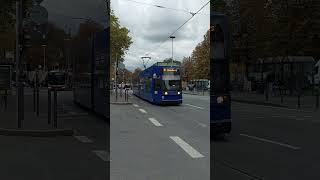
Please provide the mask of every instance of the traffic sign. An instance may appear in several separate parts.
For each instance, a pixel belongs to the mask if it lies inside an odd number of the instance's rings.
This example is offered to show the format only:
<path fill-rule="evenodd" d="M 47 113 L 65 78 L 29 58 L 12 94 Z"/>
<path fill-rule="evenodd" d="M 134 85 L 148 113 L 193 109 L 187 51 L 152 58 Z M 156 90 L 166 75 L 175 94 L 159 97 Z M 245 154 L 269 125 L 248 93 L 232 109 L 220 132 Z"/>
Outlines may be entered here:
<path fill-rule="evenodd" d="M 39 5 L 37 5 L 35 6 L 31 9 L 30 15 L 31 19 L 34 23 L 41 25 L 39 24 L 43 24 L 47 23 L 48 19 L 48 11 L 43 7 Z"/>

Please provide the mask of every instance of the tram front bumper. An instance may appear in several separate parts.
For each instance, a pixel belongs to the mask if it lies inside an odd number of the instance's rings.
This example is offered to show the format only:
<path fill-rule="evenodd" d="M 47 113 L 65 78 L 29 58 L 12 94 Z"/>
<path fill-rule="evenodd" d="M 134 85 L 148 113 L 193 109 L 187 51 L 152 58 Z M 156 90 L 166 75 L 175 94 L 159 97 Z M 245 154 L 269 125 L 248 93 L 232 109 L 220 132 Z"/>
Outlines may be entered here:
<path fill-rule="evenodd" d="M 211 122 L 210 125 L 210 130 L 212 133 L 213 134 L 219 134 L 230 133 L 232 128 L 232 125 L 231 120 L 226 120 L 228 121 L 215 122 Z"/>

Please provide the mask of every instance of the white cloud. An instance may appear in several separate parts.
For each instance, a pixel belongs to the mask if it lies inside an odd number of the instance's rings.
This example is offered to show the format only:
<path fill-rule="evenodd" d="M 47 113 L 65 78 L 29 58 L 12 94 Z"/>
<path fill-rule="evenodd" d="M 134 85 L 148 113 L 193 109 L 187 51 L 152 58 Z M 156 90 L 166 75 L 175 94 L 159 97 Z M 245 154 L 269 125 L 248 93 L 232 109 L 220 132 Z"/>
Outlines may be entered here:
<path fill-rule="evenodd" d="M 111 7 L 120 21 L 120 25 L 127 27 L 131 31 L 130 35 L 132 36 L 134 42 L 131 46 L 125 58 L 125 65 L 129 70 L 133 70 L 138 67 L 142 68 L 142 61 L 140 57 L 145 55 L 150 52 L 153 59 L 148 63 L 148 66 L 165 58 L 171 57 L 171 40 L 167 37 L 188 19 L 192 16 L 185 12 L 164 9 L 136 3 L 129 0 L 111 0 Z M 203 40 L 203 36 L 209 28 L 210 17 L 209 6 L 208 4 L 199 14 L 195 16 L 181 29 L 175 34 L 176 38 L 174 41 L 174 57 L 176 60 L 180 60 L 185 56 L 190 56 L 196 45 Z M 191 12 L 195 12 L 201 8 L 209 0 L 177 0 L 173 1 L 163 0 L 134 0 L 139 2 L 163 6 L 178 9 L 183 9 Z"/>

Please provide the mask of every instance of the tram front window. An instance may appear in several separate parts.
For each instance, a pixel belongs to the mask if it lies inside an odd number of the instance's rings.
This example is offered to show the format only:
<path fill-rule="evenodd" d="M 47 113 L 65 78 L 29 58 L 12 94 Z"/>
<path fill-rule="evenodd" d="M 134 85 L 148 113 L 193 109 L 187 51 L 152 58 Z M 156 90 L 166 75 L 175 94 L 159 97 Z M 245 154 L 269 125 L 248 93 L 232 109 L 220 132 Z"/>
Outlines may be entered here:
<path fill-rule="evenodd" d="M 181 89 L 181 80 L 163 80 L 163 87 L 165 91 L 180 91 Z"/>

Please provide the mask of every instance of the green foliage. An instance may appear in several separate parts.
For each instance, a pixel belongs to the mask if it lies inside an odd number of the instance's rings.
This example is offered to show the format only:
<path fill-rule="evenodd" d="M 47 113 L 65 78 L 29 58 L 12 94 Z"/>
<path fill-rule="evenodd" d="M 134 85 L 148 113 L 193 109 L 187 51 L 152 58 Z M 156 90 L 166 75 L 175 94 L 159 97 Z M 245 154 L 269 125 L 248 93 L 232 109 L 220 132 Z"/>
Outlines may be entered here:
<path fill-rule="evenodd" d="M 171 63 L 172 61 L 172 58 L 167 58 L 162 61 L 165 63 Z M 173 60 L 174 63 L 176 63 L 180 64 L 182 62 L 175 60 Z"/>
<path fill-rule="evenodd" d="M 208 30 L 207 32 L 204 36 L 204 40 L 198 44 L 194 50 L 193 51 L 191 57 L 187 58 L 186 56 L 182 61 L 182 66 L 183 72 L 182 77 L 183 75 L 183 80 L 188 81 L 194 79 L 209 79 L 210 77 L 210 34 Z"/>
<path fill-rule="evenodd" d="M 112 65 L 116 62 L 116 58 L 120 61 L 124 61 L 123 57 L 124 57 L 126 52 L 129 48 L 132 43 L 132 39 L 129 35 L 129 31 L 130 32 L 126 27 L 123 27 L 120 25 L 119 18 L 115 16 L 114 12 L 112 11 L 111 10 L 110 17 L 110 30 L 111 56 L 111 65 Z"/>

